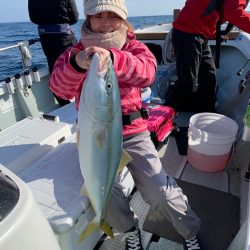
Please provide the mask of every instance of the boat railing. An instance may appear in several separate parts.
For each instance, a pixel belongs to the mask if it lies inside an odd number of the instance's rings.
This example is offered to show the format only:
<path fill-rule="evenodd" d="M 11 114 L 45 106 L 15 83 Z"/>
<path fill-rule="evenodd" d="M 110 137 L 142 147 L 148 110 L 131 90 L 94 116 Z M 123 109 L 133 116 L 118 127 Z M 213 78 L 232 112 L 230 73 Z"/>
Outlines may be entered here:
<path fill-rule="evenodd" d="M 0 52 L 10 49 L 14 48 L 19 47 L 21 46 L 21 42 L 18 43 L 14 45 L 1 48 L 0 47 Z M 34 38 L 36 39 L 31 39 L 27 40 L 28 44 L 31 45 L 37 43 L 35 42 L 40 42 L 40 38 Z"/>
<path fill-rule="evenodd" d="M 38 42 L 40 42 L 40 38 L 33 38 L 35 39 L 30 39 L 25 41 L 17 42 L 19 43 L 13 45 L 0 48 L 0 52 L 6 51 L 11 49 L 18 48 L 21 54 L 22 64 L 22 68 L 23 68 L 20 72 L 15 74 L 16 75 L 5 77 L 4 79 L 0 79 L 0 97 L 5 94 L 7 94 L 11 95 L 15 93 L 15 89 L 19 89 L 20 90 L 26 95 L 27 95 L 27 88 L 31 88 L 33 82 L 40 82 L 41 78 L 49 74 L 49 72 L 47 68 L 42 69 L 38 69 L 38 67 L 32 67 L 31 63 L 31 59 L 32 59 L 29 46 L 34 44 Z"/>
<path fill-rule="evenodd" d="M 15 92 L 15 89 L 19 89 L 24 91 L 26 89 L 31 87 L 34 81 L 35 82 L 40 82 L 40 78 L 48 74 L 48 70 L 46 69 L 42 70 L 38 70 L 37 66 L 33 67 L 31 65 L 31 61 L 32 57 L 31 55 L 29 46 L 34 44 L 38 42 L 40 42 L 40 38 L 33 38 L 35 39 L 31 39 L 19 42 L 18 43 L 13 45 L 0 48 L 0 52 L 6 51 L 11 49 L 18 48 L 21 54 L 22 66 L 22 68 L 21 72 L 17 73 L 13 76 L 5 77 L 4 79 L 0 79 L 0 96 L 7 93 L 11 95 Z"/>
<path fill-rule="evenodd" d="M 136 33 L 136 38 L 139 40 L 164 40 L 165 38 L 168 34 L 169 30 L 164 31 L 148 32 L 143 32 L 143 30 L 139 31 L 141 32 Z M 240 33 L 240 31 L 238 30 L 232 30 L 228 35 L 228 40 L 233 40 L 237 39 Z"/>
<path fill-rule="evenodd" d="M 22 60 L 23 69 L 25 70 L 26 68 L 30 66 L 31 54 L 29 48 L 29 46 L 34 44 L 38 42 L 40 42 L 40 38 L 33 38 L 35 39 L 31 39 L 19 42 L 16 44 L 9 46 L 1 48 L 0 47 L 0 52 L 1 52 L 15 48 L 19 48 L 20 52 L 21 52 Z"/>
<path fill-rule="evenodd" d="M 2 80 L 0 80 L 0 131 L 5 129 L 28 117 L 32 117 L 41 118 L 42 116 L 58 108 L 59 106 L 50 89 L 48 84 L 49 76 L 49 72 L 48 65 L 45 66 L 41 61 L 35 62 L 31 56 L 32 48 L 29 46 L 41 41 L 38 39 L 32 39 L 20 42 L 14 45 L 0 48 L 0 53 L 4 53 L 8 56 L 5 60 L 5 65 L 3 65 L 3 70 L 6 66 L 10 67 L 8 71 L 3 72 Z M 17 55 L 19 60 L 12 66 L 13 58 Z M 19 53 L 14 50 L 18 50 L 18 47 L 21 53 L 21 59 Z M 23 65 L 20 64 L 22 60 Z M 9 55 L 11 59 L 8 59 Z"/>

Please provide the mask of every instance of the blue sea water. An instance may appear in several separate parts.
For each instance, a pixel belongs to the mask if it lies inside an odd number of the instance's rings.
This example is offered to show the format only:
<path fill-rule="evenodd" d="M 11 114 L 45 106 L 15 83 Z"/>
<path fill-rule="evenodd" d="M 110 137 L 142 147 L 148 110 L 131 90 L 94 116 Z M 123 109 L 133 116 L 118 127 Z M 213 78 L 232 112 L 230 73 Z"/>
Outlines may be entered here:
<path fill-rule="evenodd" d="M 0 48 L 2 48 L 15 45 L 19 42 L 27 40 L 32 39 L 38 38 L 37 27 L 36 25 L 30 22 L 20 22 L 16 23 L 0 23 Z M 11 77 L 18 73 L 22 72 L 23 68 L 22 65 L 21 54 L 18 47 L 4 51 L 0 51 L 0 81 L 4 80 L 7 77 Z M 172 15 L 165 15 L 163 16 L 158 16 L 136 17 L 129 17 L 128 20 L 132 25 L 135 29 L 163 23 L 169 23 L 172 19 Z M 41 46 L 39 42 L 38 42 L 31 46 L 30 47 L 32 58 L 32 66 L 36 66 L 40 67 L 46 65 L 46 59 L 43 53 Z M 73 26 L 75 32 L 78 39 L 80 38 L 80 29 L 82 24 L 84 20 L 79 20 L 78 23 Z"/>

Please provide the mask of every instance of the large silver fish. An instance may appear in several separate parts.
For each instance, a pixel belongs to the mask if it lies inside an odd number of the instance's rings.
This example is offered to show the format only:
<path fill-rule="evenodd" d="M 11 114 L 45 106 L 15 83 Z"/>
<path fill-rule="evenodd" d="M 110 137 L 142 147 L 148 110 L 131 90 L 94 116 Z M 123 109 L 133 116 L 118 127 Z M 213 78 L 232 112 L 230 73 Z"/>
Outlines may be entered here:
<path fill-rule="evenodd" d="M 84 179 L 84 192 L 88 197 L 95 212 L 96 216 L 89 224 L 85 230 L 81 233 L 80 240 L 84 239 L 95 230 L 101 229 L 107 234 L 113 237 L 112 231 L 109 226 L 104 220 L 104 215 L 107 204 L 114 181 L 119 168 L 119 164 L 122 156 L 122 121 L 120 95 L 117 80 L 111 60 L 110 61 L 107 68 L 101 72 L 98 71 L 100 62 L 100 56 L 96 53 L 93 57 L 81 94 L 79 107 L 78 122 L 79 128 L 78 147 L 80 166 Z"/>

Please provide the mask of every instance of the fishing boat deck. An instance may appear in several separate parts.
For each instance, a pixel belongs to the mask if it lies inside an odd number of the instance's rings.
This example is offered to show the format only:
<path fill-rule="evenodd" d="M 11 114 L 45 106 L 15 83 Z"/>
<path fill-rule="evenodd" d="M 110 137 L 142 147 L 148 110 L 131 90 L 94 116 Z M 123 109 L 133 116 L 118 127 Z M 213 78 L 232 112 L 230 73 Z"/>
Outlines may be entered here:
<path fill-rule="evenodd" d="M 198 170 L 190 165 L 187 160 L 187 156 L 185 152 L 187 145 L 187 129 L 189 124 L 189 120 L 193 113 L 179 113 L 176 119 L 177 127 L 182 128 L 180 133 L 172 133 L 166 142 L 158 147 L 159 154 L 164 168 L 167 174 L 174 177 L 178 181 L 189 183 L 232 195 L 236 197 L 241 197 L 240 204 L 240 212 L 239 225 L 246 221 L 248 205 L 247 203 L 248 183 L 242 181 L 249 163 L 250 142 L 245 142 L 237 137 L 237 142 L 232 151 L 232 156 L 225 169 L 216 173 L 210 173 Z M 237 74 L 238 67 L 243 66 L 249 56 L 249 50 L 241 44 L 236 45 L 242 40 L 238 39 L 234 41 L 228 41 L 222 48 L 221 64 L 224 66 L 218 70 L 218 81 L 221 85 L 226 86 L 225 91 L 219 92 L 219 96 L 224 103 L 223 108 L 231 114 L 231 110 L 235 109 L 236 114 L 233 119 L 238 119 L 241 113 L 245 112 L 245 108 L 249 93 L 250 88 L 248 84 L 244 93 L 240 96 L 236 90 L 239 82 L 243 77 Z M 58 109 L 54 110 L 58 105 L 53 103 L 53 109 L 43 108 L 43 113 L 51 112 L 48 115 L 60 117 L 60 121 L 71 126 L 63 129 L 55 138 L 44 141 L 48 148 L 45 147 L 37 142 L 29 145 L 31 149 L 35 146 L 43 150 L 39 150 L 41 161 L 47 167 L 51 169 L 45 160 L 47 156 L 47 151 L 53 151 L 50 155 L 56 155 L 54 162 L 50 165 L 55 168 L 57 164 L 66 168 L 72 167 L 71 158 L 67 157 L 67 153 L 73 155 L 66 147 L 70 142 L 68 142 L 63 145 L 55 146 L 52 141 L 60 142 L 63 134 L 66 138 L 75 132 L 76 128 L 74 124 L 77 116 L 73 103 Z M 139 192 L 135 189 L 131 198 L 131 206 L 139 218 L 139 226 L 142 230 L 142 238 L 145 249 L 150 250 L 171 249 L 176 250 L 183 249 L 182 244 L 162 237 L 160 238 L 149 232 L 143 231 L 144 225 L 150 210 L 149 205 L 144 202 Z M 162 32 L 161 30 L 168 30 L 159 25 L 159 30 L 152 32 L 148 29 L 138 30 L 136 37 L 146 43 L 147 41 L 162 45 L 164 41 L 167 31 Z M 116 234 L 115 240 L 103 237 L 98 243 L 94 249 L 97 250 L 112 250 L 123 249 L 125 242 L 121 242 L 122 234 Z M 29 94 L 29 99 L 25 95 L 21 96 L 27 103 L 27 99 L 39 100 L 32 97 L 39 94 L 41 89 L 35 86 L 47 86 L 48 75 L 45 76 L 44 72 L 40 72 L 42 77 L 41 81 L 33 85 L 32 89 L 28 88 Z M 71 232 L 72 236 L 60 234 L 63 242 L 68 236 L 69 241 L 77 242 L 74 248 L 68 246 L 69 242 L 64 242 L 67 246 L 61 249 L 79 249 L 79 245 L 77 241 L 79 235 Z M 0 114 L 5 119 L 1 119 L 0 129 L 4 129 L 13 122 L 9 117 L 13 116 L 11 112 Z M 6 87 L 0 86 L 0 95 L 10 96 Z M 40 110 L 33 112 L 33 108 L 27 111 L 31 116 L 40 117 Z M 66 152 L 61 161 L 61 165 L 58 161 L 58 156 L 61 155 L 62 148 L 66 148 Z M 220 210 L 227 210 L 232 206 L 224 203 Z M 5 107 L 2 103 L 2 107 L 17 113 L 11 105 Z M 100 235 L 95 236 L 90 240 L 94 245 L 97 239 Z M 238 30 L 232 34 L 232 39 L 238 38 Z M 224 92 L 231 92 L 237 94 L 227 97 Z M 52 194 L 60 198 L 61 192 L 55 193 L 50 190 Z M 70 144 L 73 148 L 76 155 L 75 139 L 74 142 Z M 215 249 L 205 246 L 204 249 L 223 250 L 228 248 Z M 57 210 L 56 203 L 52 203 L 52 209 Z M 35 130 L 30 128 L 29 139 Z M 61 175 L 54 179 L 61 181 Z M 77 225 L 79 220 L 72 217 Z M 76 212 L 84 217 L 84 212 Z M 230 250 L 234 250 L 239 248 L 231 247 Z M 242 69 L 246 66 L 245 71 L 250 70 L 246 65 Z M 241 129 L 238 134 L 242 135 L 242 126 Z M 158 224 L 163 227 L 165 222 Z M 71 200 L 67 198 L 66 201 L 71 203 Z M 78 228 L 73 227 L 73 230 L 77 231 Z M 209 42 L 214 46 L 214 41 Z M 68 164 L 63 159 L 67 158 Z M 4 140 L 3 145 L 7 146 Z M 247 228 L 242 227 L 241 231 Z M 162 70 L 166 70 L 164 65 Z M 34 95 L 30 91 L 34 90 Z M 5 121 L 10 121 L 7 125 Z M 193 198 L 188 195 L 188 199 Z M 75 204 L 72 209 L 76 209 Z M 13 98 L 16 98 L 16 92 Z M 41 95 L 42 99 L 46 99 Z M 12 141 L 16 143 L 16 139 Z M 73 236 L 73 240 L 69 238 Z M 221 237 L 221 241 L 225 240 Z"/>
<path fill-rule="evenodd" d="M 165 143 L 158 148 L 159 154 L 164 168 L 167 174 L 177 179 L 190 183 L 192 183 L 209 188 L 238 196 L 240 195 L 239 178 L 241 178 L 244 171 L 245 170 L 237 168 L 237 153 L 238 147 L 233 150 L 231 159 L 228 163 L 227 167 L 222 171 L 214 173 L 205 172 L 192 167 L 187 161 L 187 156 L 182 153 L 180 154 L 176 141 L 176 137 L 174 135 L 170 135 Z M 132 197 L 131 202 L 131 206 L 139 218 L 139 227 L 142 231 L 142 239 L 145 249 L 152 250 L 164 250 L 166 249 L 179 250 L 183 249 L 182 244 L 162 237 L 158 237 L 150 232 L 143 231 L 143 225 L 150 209 L 149 205 L 145 203 L 141 197 L 140 193 L 137 190 Z M 123 234 L 117 234 L 114 241 L 113 239 L 103 237 L 94 250 L 111 250 L 124 249 L 124 242 L 120 242 Z M 189 119 L 194 113 L 180 113 L 176 120 L 177 127 L 188 127 L 189 123 Z M 245 145 L 239 147 L 246 149 L 247 150 Z M 204 249 L 208 249 L 205 245 Z"/>

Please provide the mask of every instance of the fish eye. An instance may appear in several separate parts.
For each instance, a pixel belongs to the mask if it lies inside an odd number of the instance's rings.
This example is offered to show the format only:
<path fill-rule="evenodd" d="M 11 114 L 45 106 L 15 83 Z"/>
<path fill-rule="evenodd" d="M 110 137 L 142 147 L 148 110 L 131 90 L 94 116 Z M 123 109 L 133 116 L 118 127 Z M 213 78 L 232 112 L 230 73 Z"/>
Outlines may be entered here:
<path fill-rule="evenodd" d="M 106 83 L 108 84 L 106 85 L 108 89 L 112 88 L 112 83 L 108 82 L 110 83 Z"/>

